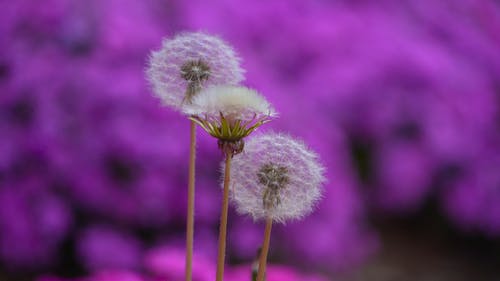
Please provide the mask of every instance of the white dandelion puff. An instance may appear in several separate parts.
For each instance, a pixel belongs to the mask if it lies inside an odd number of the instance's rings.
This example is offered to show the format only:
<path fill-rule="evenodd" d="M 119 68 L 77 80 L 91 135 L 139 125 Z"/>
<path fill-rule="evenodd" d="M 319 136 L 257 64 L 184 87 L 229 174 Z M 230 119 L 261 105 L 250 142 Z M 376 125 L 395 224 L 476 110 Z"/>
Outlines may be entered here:
<path fill-rule="evenodd" d="M 231 167 L 231 180 L 232 200 L 236 205 L 238 213 L 251 215 L 256 220 L 271 218 L 273 221 L 283 223 L 288 220 L 299 219 L 312 212 L 315 204 L 320 199 L 322 192 L 322 186 L 325 181 L 323 166 L 319 163 L 317 155 L 306 147 L 304 143 L 283 134 L 272 133 L 254 137 L 247 142 L 245 152 L 234 158 Z"/>
<path fill-rule="evenodd" d="M 203 88 L 215 85 L 220 85 L 224 84 L 235 85 L 243 80 L 244 71 L 240 66 L 240 59 L 231 47 L 218 37 L 199 32 L 182 33 L 172 38 L 167 38 L 163 40 L 161 49 L 157 51 L 153 51 L 150 56 L 146 73 L 147 78 L 151 85 L 155 95 L 161 99 L 163 104 L 172 107 L 177 110 L 182 111 L 182 107 L 190 102 L 193 97 Z"/>
<path fill-rule="evenodd" d="M 254 90 L 240 86 L 226 86 L 214 86 L 201 91 L 192 99 L 191 104 L 184 106 L 184 113 L 197 123 L 211 135 L 219 140 L 219 145 L 224 152 L 227 148 L 232 154 L 236 154 L 242 151 L 244 145 L 242 139 L 247 136 L 263 124 L 268 122 L 277 115 L 274 109 L 264 97 Z"/>

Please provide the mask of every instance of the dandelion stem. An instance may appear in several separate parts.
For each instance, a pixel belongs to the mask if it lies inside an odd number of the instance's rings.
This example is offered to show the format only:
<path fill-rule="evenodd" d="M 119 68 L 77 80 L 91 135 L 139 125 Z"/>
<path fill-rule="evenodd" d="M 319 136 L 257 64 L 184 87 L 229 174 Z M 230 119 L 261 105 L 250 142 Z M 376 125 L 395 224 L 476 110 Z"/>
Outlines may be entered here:
<path fill-rule="evenodd" d="M 265 228 L 264 239 L 263 243 L 260 257 L 259 261 L 259 265 L 257 277 L 257 281 L 263 281 L 264 279 L 266 267 L 267 258 L 269 249 L 271 233 L 272 226 L 272 222 L 273 222 L 272 218 L 268 217 L 266 220 L 266 224 Z"/>
<path fill-rule="evenodd" d="M 222 205 L 220 224 L 219 233 L 218 254 L 217 265 L 216 277 L 216 281 L 223 281 L 224 267 L 225 253 L 226 243 L 227 223 L 228 209 L 229 193 L 230 173 L 230 169 L 232 154 L 231 152 L 226 152 L 224 181 L 224 185 Z"/>
<path fill-rule="evenodd" d="M 185 281 L 192 281 L 192 265 L 193 247 L 194 225 L 194 214 L 195 192 L 195 171 L 196 149 L 196 124 L 193 120 L 190 123 L 190 146 L 188 188 L 187 213 L 186 238 L 186 250 L 185 273 Z"/>

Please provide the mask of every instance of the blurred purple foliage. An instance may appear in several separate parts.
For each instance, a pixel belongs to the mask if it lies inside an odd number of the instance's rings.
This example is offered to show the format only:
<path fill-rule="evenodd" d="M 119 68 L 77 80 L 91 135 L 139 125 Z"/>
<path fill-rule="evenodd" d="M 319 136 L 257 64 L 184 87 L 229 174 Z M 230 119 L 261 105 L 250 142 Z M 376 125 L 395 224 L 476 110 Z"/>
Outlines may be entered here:
<path fill-rule="evenodd" d="M 170 240 L 183 245 L 188 151 L 188 120 L 160 106 L 149 90 L 143 74 L 149 50 L 158 49 L 162 38 L 184 30 L 202 30 L 222 36 L 239 51 L 248 74 L 245 84 L 258 89 L 272 101 L 282 117 L 266 127 L 287 131 L 302 138 L 320 154 L 329 173 L 325 196 L 316 212 L 302 222 L 275 228 L 271 250 L 278 257 L 332 269 L 350 269 L 377 249 L 377 237 L 366 221 L 366 210 L 373 209 L 399 215 L 418 211 L 430 197 L 437 196 L 444 212 L 460 229 L 500 235 L 500 177 L 497 170 L 499 158 L 500 9 L 493 1 L 377 1 L 256 1 L 243 4 L 228 0 L 214 1 L 51 0 L 42 4 L 34 0 L 0 1 L 0 197 L 0 258 L 2 265 L 13 270 L 28 269 L 40 270 L 59 265 L 68 246 L 79 263 L 90 271 L 110 267 L 138 268 L 145 249 Z M 200 132 L 198 148 L 195 249 L 213 256 L 220 198 L 218 167 L 221 156 L 213 139 Z M 230 258 L 251 260 L 261 240 L 262 227 L 233 214 L 230 223 Z"/>

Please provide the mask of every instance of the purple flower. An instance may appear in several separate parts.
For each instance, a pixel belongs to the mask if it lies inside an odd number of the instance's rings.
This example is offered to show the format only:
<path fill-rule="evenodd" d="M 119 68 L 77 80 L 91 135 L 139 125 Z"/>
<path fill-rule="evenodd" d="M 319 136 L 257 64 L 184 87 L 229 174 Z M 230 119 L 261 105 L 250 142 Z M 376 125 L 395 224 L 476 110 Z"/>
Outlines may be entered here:
<path fill-rule="evenodd" d="M 98 271 L 108 269 L 136 269 L 140 263 L 142 256 L 142 248 L 140 242 L 134 237 L 122 231 L 118 231 L 106 226 L 92 226 L 82 233 L 77 246 L 79 255 L 86 268 L 91 271 Z"/>
<path fill-rule="evenodd" d="M 71 225 L 72 219 L 69 206 L 59 197 L 44 191 L 42 186 L 37 183 L 37 179 L 33 178 L 18 182 L 14 185 L 4 185 L 0 191 L 0 224 L 3 230 L 0 236 L 0 258 L 4 264 L 14 269 L 26 267 L 37 269 L 53 264 L 57 259 L 57 250 L 66 237 Z"/>
<path fill-rule="evenodd" d="M 500 233 L 500 209 L 497 204 L 500 199 L 500 193 L 498 189 L 500 182 L 500 176 L 497 170 L 500 160 L 497 148 L 484 147 L 480 154 L 472 161 L 465 165 L 459 176 L 452 181 L 443 192 L 441 200 L 445 211 L 452 220 L 459 228 L 469 232 L 482 232 L 491 237 L 497 237 Z"/>
<path fill-rule="evenodd" d="M 433 160 L 428 152 L 416 145 L 404 143 L 389 143 L 381 145 L 375 156 L 374 171 L 378 187 L 375 193 L 375 202 L 381 209 L 397 211 L 416 211 L 423 203 L 426 200 L 432 186 L 433 173 L 435 168 Z"/>

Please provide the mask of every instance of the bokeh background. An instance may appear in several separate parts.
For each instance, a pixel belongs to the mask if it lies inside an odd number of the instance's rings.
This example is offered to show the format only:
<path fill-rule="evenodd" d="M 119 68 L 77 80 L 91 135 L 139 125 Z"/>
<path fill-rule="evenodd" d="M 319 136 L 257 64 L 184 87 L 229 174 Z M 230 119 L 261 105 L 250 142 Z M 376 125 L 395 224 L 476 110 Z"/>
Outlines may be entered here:
<path fill-rule="evenodd" d="M 31 280 L 39 276 L 54 275 L 72 278 L 107 269 L 125 269 L 142 272 L 152 251 L 168 248 L 183 250 L 188 148 L 188 120 L 167 108 L 162 108 L 145 81 L 144 72 L 149 51 L 160 48 L 161 39 L 182 31 L 204 31 L 221 36 L 239 52 L 247 71 L 245 85 L 258 89 L 273 103 L 282 117 L 260 129 L 286 131 L 303 139 L 322 156 L 328 178 L 324 198 L 313 215 L 302 221 L 275 228 L 271 245 L 271 263 L 286 264 L 299 271 L 321 273 L 336 280 L 500 280 L 500 3 L 486 0 L 330 1 L 271 1 L 49 0 L 0 0 L 0 280 Z M 215 141 L 199 130 L 197 177 L 195 251 L 209 260 L 215 255 L 219 209 L 219 163 L 222 158 Z M 227 261 L 234 265 L 250 263 L 261 240 L 263 226 L 231 213 Z"/>

